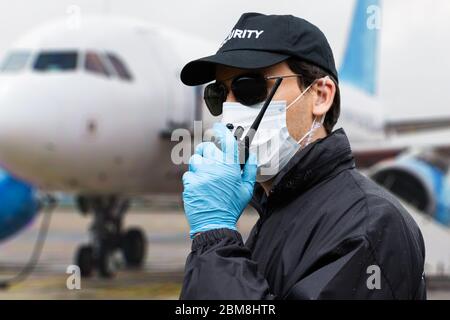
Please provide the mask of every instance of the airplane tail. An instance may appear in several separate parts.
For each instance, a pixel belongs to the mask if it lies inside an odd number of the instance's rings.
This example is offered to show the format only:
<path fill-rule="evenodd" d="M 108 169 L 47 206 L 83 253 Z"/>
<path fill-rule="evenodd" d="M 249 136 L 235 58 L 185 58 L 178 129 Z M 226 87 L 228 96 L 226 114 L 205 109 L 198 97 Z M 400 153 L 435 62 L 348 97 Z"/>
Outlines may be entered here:
<path fill-rule="evenodd" d="M 354 11 L 352 24 L 343 61 L 340 69 L 339 76 L 340 80 L 350 84 L 362 90 L 370 95 L 376 95 L 378 60 L 378 49 L 379 33 L 381 18 L 379 0 L 357 0 Z"/>

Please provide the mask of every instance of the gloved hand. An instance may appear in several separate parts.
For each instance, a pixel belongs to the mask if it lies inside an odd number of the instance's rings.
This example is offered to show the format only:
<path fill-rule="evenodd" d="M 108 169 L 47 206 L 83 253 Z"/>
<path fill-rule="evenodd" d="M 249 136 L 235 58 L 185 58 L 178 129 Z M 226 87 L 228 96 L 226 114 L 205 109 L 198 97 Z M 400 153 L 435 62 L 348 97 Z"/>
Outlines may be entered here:
<path fill-rule="evenodd" d="M 238 145 L 236 140 L 223 123 L 216 123 L 213 127 L 216 139 L 219 143 L 221 150 L 212 142 L 204 142 L 198 145 L 189 162 L 189 170 L 183 176 L 184 191 L 183 198 L 185 213 L 191 229 L 190 233 L 191 239 L 196 233 L 214 229 L 225 228 L 236 230 L 236 224 L 241 214 L 251 199 L 256 178 L 257 164 L 255 155 L 251 153 L 241 173 L 238 155 Z"/>

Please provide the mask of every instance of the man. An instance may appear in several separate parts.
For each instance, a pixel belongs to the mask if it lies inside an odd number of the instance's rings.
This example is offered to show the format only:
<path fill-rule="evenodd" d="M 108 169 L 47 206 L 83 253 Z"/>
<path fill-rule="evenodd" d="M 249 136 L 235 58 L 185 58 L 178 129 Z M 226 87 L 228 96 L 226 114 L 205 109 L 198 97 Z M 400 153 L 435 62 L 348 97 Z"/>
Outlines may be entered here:
<path fill-rule="evenodd" d="M 343 129 L 332 131 L 339 115 L 340 103 L 338 78 L 331 48 L 322 32 L 307 21 L 292 16 L 245 13 L 239 20 L 216 54 L 189 63 L 182 69 L 181 78 L 186 85 L 200 85 L 216 80 L 205 89 L 205 101 L 213 115 L 223 114 L 222 123 L 213 125 L 217 141 L 200 143 L 190 161 L 189 170 L 183 177 L 184 188 L 183 197 L 186 215 L 191 228 L 192 250 L 187 260 L 181 299 L 425 299 L 424 260 L 424 245 L 421 233 L 414 221 L 393 196 L 357 171 L 348 140 Z M 238 130 L 247 132 L 278 81 L 278 87 L 250 146 L 250 156 L 241 170 L 239 152 L 244 152 L 232 135 Z M 245 245 L 236 227 L 236 222 L 252 197 L 251 205 L 259 212 L 260 217 Z"/>

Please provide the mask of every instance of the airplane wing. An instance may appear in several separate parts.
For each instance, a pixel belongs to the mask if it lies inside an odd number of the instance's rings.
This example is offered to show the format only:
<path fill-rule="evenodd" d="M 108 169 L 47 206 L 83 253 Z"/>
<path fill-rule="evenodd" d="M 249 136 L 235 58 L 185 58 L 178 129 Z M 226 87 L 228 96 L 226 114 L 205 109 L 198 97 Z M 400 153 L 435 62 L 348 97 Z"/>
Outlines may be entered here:
<path fill-rule="evenodd" d="M 450 149 L 450 126 L 449 128 L 443 129 L 404 133 L 401 134 L 397 133 L 388 133 L 384 139 L 361 142 L 352 142 L 352 148 L 355 152 L 359 152 L 381 150 L 403 150 L 413 148 L 429 148 Z"/>
<path fill-rule="evenodd" d="M 388 134 L 384 138 L 368 141 L 351 141 L 351 135 L 350 140 L 354 156 L 359 167 L 367 168 L 377 163 L 382 160 L 393 158 L 406 151 L 411 151 L 415 150 L 420 151 L 429 150 L 433 150 L 442 156 L 443 159 L 450 161 L 450 127 L 443 129 L 432 129 L 427 131 L 423 131 L 403 133 Z"/>
<path fill-rule="evenodd" d="M 401 120 L 390 120 L 385 123 L 385 130 L 387 134 L 394 133 L 400 133 L 398 134 L 407 133 L 416 133 L 420 131 L 426 131 L 440 129 L 450 129 L 450 118 L 445 117 L 438 119 L 421 119 L 413 120 L 415 119 Z"/>

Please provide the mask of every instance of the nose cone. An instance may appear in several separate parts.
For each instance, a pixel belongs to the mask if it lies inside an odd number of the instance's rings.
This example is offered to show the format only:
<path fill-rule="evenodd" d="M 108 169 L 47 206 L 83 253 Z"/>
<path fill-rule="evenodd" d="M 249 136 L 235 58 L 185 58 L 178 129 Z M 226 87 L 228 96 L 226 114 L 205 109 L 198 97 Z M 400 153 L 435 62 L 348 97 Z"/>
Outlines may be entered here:
<path fill-rule="evenodd" d="M 123 148 L 127 148 L 129 136 L 116 128 L 129 114 L 128 108 L 115 108 L 113 107 L 126 105 L 121 99 L 132 96 L 127 91 L 123 94 L 122 83 L 75 72 L 62 73 L 24 74 L 0 84 L 0 167 L 4 168 L 16 176 L 40 188 L 51 190 L 75 191 L 109 187 L 111 181 L 116 178 L 110 175 L 105 178 L 105 171 L 109 170 L 122 177 L 129 170 L 123 163 Z M 128 119 L 125 124 L 130 127 Z"/>
<path fill-rule="evenodd" d="M 50 94 L 48 89 L 49 87 L 47 83 L 42 83 L 42 79 L 25 75 L 16 77 L 0 78 L 0 165 L 17 176 L 29 181 L 28 177 L 32 172 L 36 172 L 45 165 L 45 148 L 47 141 L 49 130 L 53 125 L 46 120 L 49 116 L 50 108 L 54 108 L 56 103 L 61 105 L 60 97 Z M 52 119 L 52 122 L 57 122 L 57 119 Z"/>
<path fill-rule="evenodd" d="M 16 163 L 22 162 L 26 157 L 25 151 L 27 153 L 32 145 L 33 132 L 37 134 L 35 126 L 30 120 L 40 111 L 36 109 L 36 102 L 33 96 L 33 92 L 26 92 L 23 86 L 13 79 L 9 81 L 3 80 L 0 84 L 0 164 L 4 165 L 8 168 Z"/>

